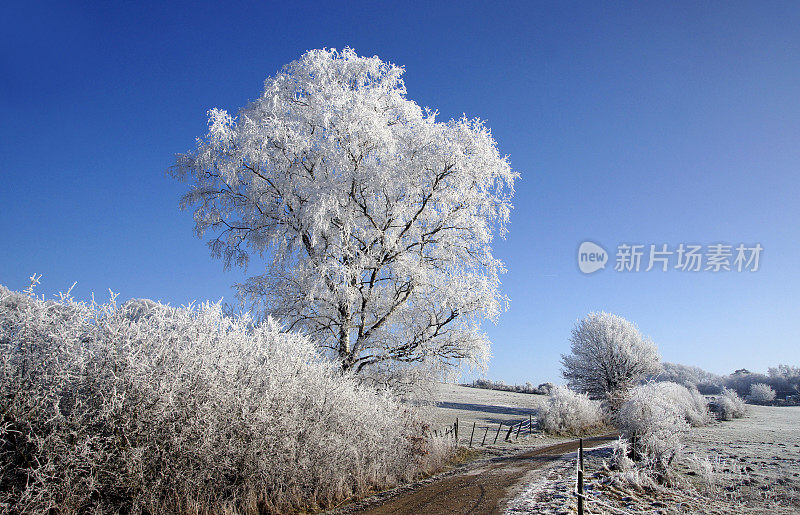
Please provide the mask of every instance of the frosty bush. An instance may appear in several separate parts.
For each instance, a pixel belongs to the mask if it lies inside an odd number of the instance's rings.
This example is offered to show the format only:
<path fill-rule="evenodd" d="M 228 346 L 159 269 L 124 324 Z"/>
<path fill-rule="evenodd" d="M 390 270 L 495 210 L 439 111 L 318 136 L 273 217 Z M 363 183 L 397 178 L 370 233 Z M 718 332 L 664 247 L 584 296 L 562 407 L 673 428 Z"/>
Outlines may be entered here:
<path fill-rule="evenodd" d="M 61 513 L 94 512 L 284 512 L 304 507 L 325 506 L 345 497 L 409 478 L 444 455 L 449 444 L 427 437 L 416 414 L 388 393 L 365 387 L 320 357 L 307 337 L 283 332 L 271 321 L 257 324 L 247 317 L 224 317 L 218 303 L 177 309 L 150 301 L 133 301 L 119 307 L 112 301 L 103 305 L 77 302 L 68 297 L 47 302 L 0 287 L 0 504 L 21 513 L 57 511 Z"/>
<path fill-rule="evenodd" d="M 632 443 L 632 453 L 643 466 L 663 473 L 682 449 L 681 437 L 688 431 L 690 426 L 700 426 L 710 422 L 710 415 L 704 399 L 699 393 L 677 384 L 668 382 L 642 384 L 631 390 L 628 399 L 623 403 L 617 416 L 617 420 L 622 436 Z"/>
<path fill-rule="evenodd" d="M 714 407 L 715 411 L 719 414 L 719 418 L 723 420 L 730 420 L 743 417 L 746 411 L 746 406 L 744 401 L 739 396 L 735 390 L 724 388 L 721 394 L 715 402 Z"/>
<path fill-rule="evenodd" d="M 684 415 L 688 422 L 694 427 L 708 425 L 712 419 L 709 402 L 696 388 L 687 388 L 691 398 L 686 409 L 685 410 Z"/>
<path fill-rule="evenodd" d="M 645 385 L 642 388 L 670 402 L 687 423 L 693 427 L 705 426 L 711 422 L 711 415 L 708 404 L 704 396 L 699 393 L 697 389 L 687 387 L 670 382 L 661 382 L 661 383 Z"/>
<path fill-rule="evenodd" d="M 765 403 L 771 402 L 775 399 L 776 395 L 775 391 L 768 385 L 763 383 L 759 383 L 751 385 L 749 399 L 754 402 Z"/>
<path fill-rule="evenodd" d="M 576 393 L 563 386 L 556 386 L 551 391 L 546 402 L 537 415 L 540 428 L 549 433 L 562 435 L 566 434 L 573 435 L 581 435 L 589 433 L 599 428 L 603 425 L 604 418 L 599 401 L 590 400 L 587 395 Z"/>

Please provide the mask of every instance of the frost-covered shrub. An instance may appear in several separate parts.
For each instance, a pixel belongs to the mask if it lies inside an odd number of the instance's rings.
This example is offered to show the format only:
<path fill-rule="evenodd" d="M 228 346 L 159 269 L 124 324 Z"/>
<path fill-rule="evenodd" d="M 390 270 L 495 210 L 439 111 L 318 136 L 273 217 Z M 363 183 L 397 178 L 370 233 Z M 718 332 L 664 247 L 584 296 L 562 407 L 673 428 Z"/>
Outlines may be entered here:
<path fill-rule="evenodd" d="M 721 395 L 717 399 L 714 404 L 714 409 L 718 414 L 720 419 L 725 420 L 730 420 L 743 417 L 746 411 L 746 405 L 735 390 L 724 388 Z"/>
<path fill-rule="evenodd" d="M 658 391 L 658 395 L 668 397 L 684 419 L 690 426 L 695 427 L 703 426 L 709 424 L 712 419 L 708 403 L 703 395 L 695 388 L 688 388 L 684 386 L 669 382 L 663 382 L 652 386 Z"/>
<path fill-rule="evenodd" d="M 751 385 L 749 399 L 754 402 L 765 403 L 771 402 L 775 399 L 776 395 L 775 391 L 768 385 L 763 383 L 759 383 Z"/>
<path fill-rule="evenodd" d="M 530 382 L 526 382 L 524 385 L 520 384 L 510 385 L 501 380 L 497 381 L 486 379 L 476 379 L 470 384 L 465 384 L 462 386 L 469 386 L 475 388 L 487 389 L 520 393 L 524 393 L 542 395 L 548 395 L 554 386 L 552 383 L 545 383 L 535 386 Z"/>
<path fill-rule="evenodd" d="M 696 388 L 687 388 L 691 397 L 685 412 L 685 417 L 690 424 L 694 427 L 708 425 L 712 421 L 712 416 L 709 403 L 705 396 Z"/>
<path fill-rule="evenodd" d="M 603 425 L 604 419 L 600 402 L 591 400 L 584 394 L 577 393 L 563 386 L 556 386 L 551 391 L 546 402 L 537 415 L 539 426 L 545 432 L 562 435 L 566 434 L 575 435 L 581 435 L 589 433 Z"/>
<path fill-rule="evenodd" d="M 610 464 L 603 460 L 603 464 L 606 469 L 613 469 L 612 476 L 614 483 L 621 487 L 626 489 L 632 486 L 637 489 L 648 488 L 652 488 L 657 486 L 652 470 L 642 466 L 641 462 L 635 462 L 630 457 L 632 454 L 632 446 L 630 441 L 621 437 L 612 443 L 611 448 Z"/>
<path fill-rule="evenodd" d="M 285 512 L 304 507 L 323 506 L 373 487 L 385 487 L 410 477 L 439 460 L 451 444 L 426 436 L 425 426 L 409 408 L 387 392 L 364 386 L 319 356 L 313 343 L 305 336 L 283 332 L 270 320 L 255 325 L 248 317 L 225 317 L 217 303 L 178 309 L 147 301 L 100 305 L 77 302 L 68 297 L 47 302 L 0 287 L 0 504 L 21 513 L 57 511 L 61 513 L 92 512 Z"/>
<path fill-rule="evenodd" d="M 701 426 L 709 423 L 711 419 L 704 397 L 695 390 L 690 390 L 681 385 L 668 382 L 658 382 L 641 385 L 631 390 L 627 399 L 622 405 L 616 417 L 622 436 L 632 443 L 632 455 L 646 467 L 664 472 L 683 447 L 682 436 L 689 431 L 690 426 Z"/>

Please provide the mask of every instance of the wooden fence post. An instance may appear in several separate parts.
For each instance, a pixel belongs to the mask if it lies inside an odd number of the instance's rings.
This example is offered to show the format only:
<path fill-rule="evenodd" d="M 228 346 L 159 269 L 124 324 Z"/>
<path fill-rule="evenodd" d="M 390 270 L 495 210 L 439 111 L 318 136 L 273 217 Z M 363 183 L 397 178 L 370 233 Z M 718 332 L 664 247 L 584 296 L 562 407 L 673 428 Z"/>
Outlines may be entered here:
<path fill-rule="evenodd" d="M 472 431 L 469 444 L 469 447 L 472 447 L 473 438 L 475 430 L 476 424 L 474 421 Z"/>
<path fill-rule="evenodd" d="M 455 438 L 456 442 L 458 442 L 458 418 L 456 418 L 455 425 L 454 424 Z"/>
<path fill-rule="evenodd" d="M 519 434 L 523 424 L 523 422 L 520 422 L 516 433 L 515 438 L 518 438 L 519 436 Z"/>
<path fill-rule="evenodd" d="M 529 414 L 529 435 L 532 434 L 532 415 Z"/>
<path fill-rule="evenodd" d="M 509 429 L 504 440 L 509 441 L 511 434 L 513 430 L 513 425 L 509 426 Z"/>
<path fill-rule="evenodd" d="M 485 444 L 486 436 L 488 433 L 488 431 L 489 427 L 487 426 L 485 430 L 485 433 L 482 442 L 481 446 L 484 446 Z"/>
<path fill-rule="evenodd" d="M 583 483 L 584 479 L 583 474 L 584 474 L 583 467 L 583 444 L 582 437 L 579 441 L 578 466 L 577 477 L 577 493 L 578 515 L 584 515 L 584 494 Z"/>
<path fill-rule="evenodd" d="M 497 432 L 494 440 L 494 444 L 496 444 L 499 433 L 502 426 L 502 422 L 500 422 L 498 426 Z"/>

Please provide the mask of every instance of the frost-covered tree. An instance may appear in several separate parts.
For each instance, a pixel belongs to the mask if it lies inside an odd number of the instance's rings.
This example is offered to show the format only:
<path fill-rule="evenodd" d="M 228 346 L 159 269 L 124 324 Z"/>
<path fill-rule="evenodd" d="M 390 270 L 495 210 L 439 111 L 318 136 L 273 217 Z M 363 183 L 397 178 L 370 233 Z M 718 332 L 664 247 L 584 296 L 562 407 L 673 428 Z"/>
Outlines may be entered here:
<path fill-rule="evenodd" d="M 768 385 L 763 383 L 759 383 L 751 385 L 750 390 L 749 399 L 754 402 L 760 402 L 765 403 L 770 402 L 774 400 L 776 396 L 774 389 Z"/>
<path fill-rule="evenodd" d="M 780 364 L 776 367 L 769 368 L 768 371 L 770 382 L 774 389 L 778 390 L 784 395 L 788 395 L 800 392 L 800 367 Z"/>
<path fill-rule="evenodd" d="M 309 51 L 266 80 L 262 95 L 232 116 L 220 109 L 209 110 L 209 131 L 192 152 L 178 156 L 173 175 L 191 185 L 181 204 L 193 208 L 197 234 L 214 233 L 209 243 L 212 254 L 223 259 L 226 266 L 246 266 L 252 257 L 263 258 L 264 268 L 236 288 L 244 301 L 315 337 L 348 371 L 422 361 L 455 365 L 461 361 L 481 365 L 489 356 L 489 343 L 480 326 L 484 318 L 495 320 L 507 302 L 498 290 L 503 263 L 492 254 L 493 235 L 505 235 L 516 173 L 498 149 L 489 129 L 478 119 L 435 120 L 436 114 L 407 98 L 402 75 L 405 69 L 374 57 L 361 57 L 348 48 Z"/>
<path fill-rule="evenodd" d="M 635 325 L 622 317 L 603 312 L 590 314 L 576 324 L 571 333 L 571 355 L 562 355 L 562 374 L 571 388 L 582 393 L 587 393 L 594 398 L 616 399 L 632 387 L 642 378 L 648 375 L 657 373 L 660 369 L 660 359 L 655 343 L 643 337 Z"/>
<path fill-rule="evenodd" d="M 651 379 L 662 382 L 672 382 L 680 384 L 687 387 L 694 387 L 702 390 L 718 392 L 722 386 L 724 378 L 695 366 L 690 366 L 676 363 L 662 362 L 662 369 L 658 374 L 651 376 Z"/>

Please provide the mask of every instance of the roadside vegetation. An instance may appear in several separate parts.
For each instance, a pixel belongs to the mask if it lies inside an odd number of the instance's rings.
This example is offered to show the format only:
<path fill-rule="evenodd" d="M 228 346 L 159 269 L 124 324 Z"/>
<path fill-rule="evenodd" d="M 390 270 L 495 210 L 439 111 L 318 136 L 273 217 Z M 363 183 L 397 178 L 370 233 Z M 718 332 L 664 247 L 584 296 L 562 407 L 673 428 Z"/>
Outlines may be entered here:
<path fill-rule="evenodd" d="M 592 313 L 576 324 L 571 337 L 571 354 L 562 357 L 563 375 L 575 393 L 555 390 L 556 395 L 540 413 L 540 426 L 547 431 L 558 434 L 568 427 L 571 434 L 579 434 L 591 431 L 594 419 L 586 415 L 594 412 L 595 406 L 602 411 L 600 417 L 608 421 L 619 430 L 620 438 L 615 445 L 609 467 L 623 480 L 636 485 L 670 483 L 674 475 L 674 465 L 681 457 L 685 439 L 691 429 L 712 423 L 712 407 L 722 421 L 742 417 L 746 409 L 744 402 L 734 390 L 725 388 L 711 404 L 697 388 L 698 383 L 715 379 L 698 368 L 672 365 L 662 367 L 655 344 L 639 332 L 635 325 L 620 317 L 606 313 Z M 752 394 L 765 398 L 771 393 L 763 386 L 756 386 Z"/>
<path fill-rule="evenodd" d="M 418 412 L 389 391 L 370 388 L 320 355 L 308 337 L 283 331 L 272 319 L 257 323 L 248 316 L 226 316 L 218 303 L 176 308 L 146 300 L 133 300 L 118 306 L 114 299 L 105 304 L 78 302 L 67 295 L 48 301 L 0 287 L 0 505 L 19 513 L 129 512 L 134 513 L 194 512 L 281 513 L 293 510 L 329 506 L 351 496 L 407 481 L 439 466 L 452 450 L 450 440 L 431 436 Z"/>
<path fill-rule="evenodd" d="M 551 434 L 560 435 L 581 436 L 597 432 L 606 427 L 606 419 L 600 402 L 589 399 L 588 395 L 575 392 L 563 386 L 556 386 L 551 392 L 544 406 L 539 410 L 537 418 L 540 429 Z"/>

